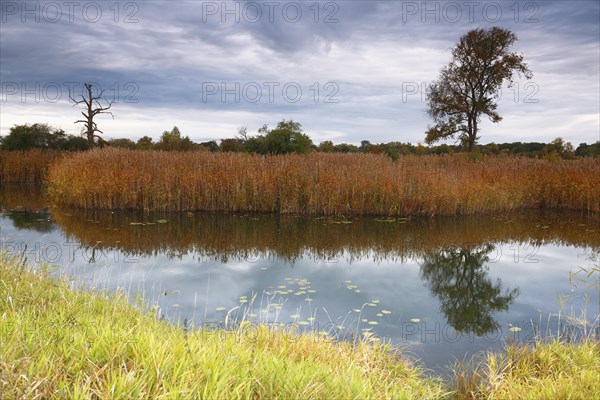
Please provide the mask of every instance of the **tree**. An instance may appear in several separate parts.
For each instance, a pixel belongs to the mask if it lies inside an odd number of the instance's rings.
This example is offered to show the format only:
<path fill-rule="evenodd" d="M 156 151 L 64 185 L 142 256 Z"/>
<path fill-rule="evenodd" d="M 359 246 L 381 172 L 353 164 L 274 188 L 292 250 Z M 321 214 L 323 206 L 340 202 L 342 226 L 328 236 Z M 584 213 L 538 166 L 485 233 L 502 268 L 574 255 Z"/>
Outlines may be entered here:
<path fill-rule="evenodd" d="M 139 139 L 136 143 L 136 148 L 140 150 L 151 150 L 154 146 L 153 140 L 151 137 L 147 136 L 143 136 L 143 137 Z"/>
<path fill-rule="evenodd" d="M 136 143 L 130 139 L 124 138 L 119 138 L 115 139 L 111 139 L 108 141 L 108 145 L 112 147 L 115 147 L 124 148 L 132 150 L 136 149 Z"/>
<path fill-rule="evenodd" d="M 479 28 L 466 33 L 452 50 L 452 61 L 442 70 L 438 80 L 429 85 L 427 93 L 428 113 L 436 125 L 427 129 L 425 141 L 430 144 L 443 139 L 452 138 L 458 139 L 468 151 L 472 151 L 478 138 L 479 124 L 482 115 L 486 115 L 495 124 L 503 118 L 496 112 L 499 92 L 504 81 L 508 81 L 508 86 L 512 88 L 515 72 L 520 77 L 522 73 L 528 80 L 534 76 L 524 62 L 522 55 L 509 52 L 509 48 L 518 40 L 515 34 L 502 28 L 494 27 L 487 30 Z"/>
<path fill-rule="evenodd" d="M 187 151 L 192 150 L 196 147 L 194 143 L 188 136 L 182 137 L 180 130 L 176 126 L 170 131 L 164 131 L 161 136 L 160 140 L 156 143 L 155 147 L 157 150 L 172 151 Z"/>
<path fill-rule="evenodd" d="M 426 281 L 431 292 L 438 297 L 441 303 L 441 310 L 447 318 L 449 324 L 458 332 L 462 333 L 473 332 L 479 336 L 498 328 L 498 324 L 493 317 L 494 313 L 507 310 L 509 306 L 519 294 L 518 289 L 508 290 L 503 290 L 499 278 L 494 283 L 488 275 L 489 254 L 496 248 L 489 243 L 472 249 L 452 247 L 439 250 L 425 256 L 421 268 L 421 277 Z"/>
<path fill-rule="evenodd" d="M 221 143 L 218 149 L 222 152 L 239 152 L 243 151 L 244 147 L 244 143 L 242 139 L 236 138 L 228 138 L 224 139 L 221 139 Z"/>
<path fill-rule="evenodd" d="M 100 143 L 104 141 L 100 136 L 96 135 L 96 132 L 103 133 L 98 127 L 94 119 L 95 116 L 101 114 L 109 114 L 114 119 L 115 117 L 112 112 L 108 111 L 112 106 L 112 102 L 107 101 L 109 107 L 103 107 L 100 103 L 104 90 L 100 91 L 100 93 L 94 96 L 93 84 L 89 83 L 84 83 L 83 85 L 87 93 L 81 94 L 81 100 L 75 100 L 69 91 L 69 97 L 73 103 L 73 106 L 84 104 L 85 108 L 81 113 L 85 119 L 80 119 L 74 122 L 77 124 L 83 123 L 85 132 L 88 142 L 92 146 L 96 144 L 96 137 Z"/>
<path fill-rule="evenodd" d="M 0 148 L 4 150 L 23 150 L 36 149 L 71 150 L 85 150 L 89 148 L 86 140 L 80 137 L 65 134 L 63 130 L 53 128 L 46 124 L 37 123 L 32 125 L 25 124 L 23 125 L 16 125 L 11 128 L 7 136 L 0 138 Z"/>
<path fill-rule="evenodd" d="M 312 140 L 301 130 L 301 124 L 290 120 L 289 121 L 284 120 L 280 121 L 275 129 L 269 131 L 265 124 L 258 132 L 267 132 L 264 138 L 264 152 L 271 154 L 304 153 L 307 153 L 311 150 L 313 145 Z"/>
<path fill-rule="evenodd" d="M 318 151 L 321 152 L 329 153 L 334 152 L 334 145 L 332 141 L 324 141 L 320 143 L 318 147 Z"/>
<path fill-rule="evenodd" d="M 89 83 L 83 83 L 87 93 L 81 95 L 81 100 L 75 100 L 69 92 L 69 96 L 74 105 L 84 104 L 85 110 L 81 112 L 85 119 L 75 121 L 75 123 L 84 123 L 85 134 L 90 145 L 95 145 L 96 141 L 95 142 L 96 137 L 101 142 L 104 140 L 99 136 L 95 132 L 104 133 L 98 129 L 96 122 L 94 122 L 94 117 L 101 114 L 110 114 L 114 120 L 114 115 L 108 110 L 112 107 L 112 102 L 108 102 L 108 107 L 102 107 L 100 101 L 104 93 L 103 89 L 98 95 L 93 95 L 93 85 Z"/>

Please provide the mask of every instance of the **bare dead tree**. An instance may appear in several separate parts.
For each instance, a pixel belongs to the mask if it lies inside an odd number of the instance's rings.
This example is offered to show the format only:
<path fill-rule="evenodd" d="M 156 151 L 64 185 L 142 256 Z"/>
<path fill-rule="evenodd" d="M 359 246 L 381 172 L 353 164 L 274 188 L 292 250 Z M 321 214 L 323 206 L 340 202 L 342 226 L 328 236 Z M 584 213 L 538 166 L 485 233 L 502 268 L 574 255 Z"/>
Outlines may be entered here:
<path fill-rule="evenodd" d="M 96 137 L 101 144 L 105 141 L 95 132 L 104 133 L 98 129 L 96 122 L 94 122 L 94 116 L 101 114 L 110 114 L 114 120 L 114 115 L 109 110 L 113 103 L 107 101 L 108 105 L 107 107 L 103 107 L 100 102 L 104 93 L 103 89 L 98 95 L 94 96 L 93 91 L 93 85 L 89 83 L 83 83 L 87 93 L 81 94 L 81 100 L 75 100 L 69 92 L 69 96 L 74 106 L 81 104 L 85 104 L 85 110 L 81 112 L 85 119 L 75 121 L 75 123 L 84 123 L 87 140 L 91 145 L 95 145 L 95 139 Z"/>

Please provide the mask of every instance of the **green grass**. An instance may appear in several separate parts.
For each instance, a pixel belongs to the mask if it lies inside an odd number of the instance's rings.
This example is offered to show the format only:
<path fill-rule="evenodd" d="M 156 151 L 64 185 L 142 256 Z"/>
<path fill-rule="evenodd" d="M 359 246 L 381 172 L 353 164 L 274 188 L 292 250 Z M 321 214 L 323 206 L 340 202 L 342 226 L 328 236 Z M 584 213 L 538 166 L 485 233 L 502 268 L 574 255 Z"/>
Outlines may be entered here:
<path fill-rule="evenodd" d="M 70 399 L 203 398 L 226 399 L 245 398 L 328 399 L 439 398 L 445 396 L 440 382 L 424 376 L 422 370 L 411 366 L 383 346 L 363 342 L 356 345 L 260 327 L 256 329 L 241 329 L 235 332 L 197 330 L 190 332 L 162 321 L 130 304 L 124 294 L 108 295 L 70 289 L 68 282 L 49 279 L 47 269 L 35 273 L 19 266 L 19 262 L 3 253 L 0 257 L 0 391 L 1 399 L 66 398 Z"/>
<path fill-rule="evenodd" d="M 479 361 L 475 358 L 466 364 L 460 362 L 454 369 L 454 385 L 458 399 L 596 399 L 600 390 L 600 342 L 589 338 L 579 343 L 567 343 L 556 340 L 545 342 L 538 342 L 535 347 L 514 344 L 508 346 L 506 352 L 482 355 Z"/>
<path fill-rule="evenodd" d="M 448 398 L 471 399 L 592 399 L 600 392 L 600 343 L 591 337 L 578 344 L 538 341 L 534 347 L 512 344 L 504 352 L 484 354 L 468 363 L 456 366 L 451 383 L 426 377 L 422 369 L 411 365 L 388 347 L 377 342 L 342 343 L 308 334 L 300 335 L 264 326 L 230 332 L 186 329 L 157 319 L 153 312 L 131 305 L 125 293 L 105 294 L 75 289 L 65 280 L 51 279 L 48 268 L 28 269 L 16 258 L 0 253 L 0 399 L 81 399 L 194 398 L 229 399 L 241 398 L 266 399 L 369 399 L 431 399 Z"/>

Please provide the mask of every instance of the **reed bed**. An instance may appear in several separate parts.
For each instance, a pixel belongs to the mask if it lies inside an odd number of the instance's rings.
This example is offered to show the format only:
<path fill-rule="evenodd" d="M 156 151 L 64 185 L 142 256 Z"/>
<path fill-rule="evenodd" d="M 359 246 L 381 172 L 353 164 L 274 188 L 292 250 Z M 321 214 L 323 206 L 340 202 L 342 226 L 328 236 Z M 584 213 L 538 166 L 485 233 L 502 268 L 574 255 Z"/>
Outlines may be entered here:
<path fill-rule="evenodd" d="M 15 183 L 40 184 L 45 182 L 48 172 L 50 166 L 62 157 L 63 152 L 52 150 L 38 150 L 18 151 L 4 151 L 0 150 L 0 184 Z"/>
<path fill-rule="evenodd" d="M 485 157 L 480 161 L 473 161 L 464 155 L 429 156 L 423 157 L 409 156 L 395 162 L 382 155 L 364 154 L 323 154 L 264 156 L 251 154 L 195 152 L 179 153 L 133 151 L 121 149 L 103 149 L 72 155 L 51 166 L 48 179 L 50 196 L 60 204 L 87 209 L 128 209 L 148 211 L 191 211 L 268 212 L 285 214 L 326 215 L 379 215 L 400 216 L 423 215 L 466 215 L 512 211 L 517 209 L 546 208 L 584 210 L 590 213 L 600 211 L 600 163 L 593 159 L 580 159 L 572 161 L 551 161 L 509 157 Z"/>

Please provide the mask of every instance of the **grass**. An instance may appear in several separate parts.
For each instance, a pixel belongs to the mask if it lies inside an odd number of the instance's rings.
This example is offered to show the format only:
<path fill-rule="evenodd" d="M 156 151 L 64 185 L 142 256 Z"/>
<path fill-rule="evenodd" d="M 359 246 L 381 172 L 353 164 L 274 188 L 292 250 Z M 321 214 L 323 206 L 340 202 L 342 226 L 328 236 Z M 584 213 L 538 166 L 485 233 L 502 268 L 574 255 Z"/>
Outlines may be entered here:
<path fill-rule="evenodd" d="M 567 343 L 555 339 L 547 342 L 538 342 L 535 347 L 513 344 L 508 346 L 504 353 L 489 353 L 474 359 L 469 363 L 459 363 L 455 366 L 453 382 L 457 399 L 594 399 L 600 392 L 600 341 L 589 338 L 577 343 Z"/>
<path fill-rule="evenodd" d="M 251 398 L 255 399 L 294 398 L 360 399 L 369 398 L 442 398 L 445 392 L 440 383 L 424 376 L 422 370 L 411 366 L 384 346 L 362 342 L 357 344 L 341 343 L 311 335 L 299 335 L 262 326 L 230 332 L 184 329 L 159 320 L 150 312 L 144 312 L 128 303 L 125 294 L 107 295 L 70 288 L 67 282 L 49 279 L 47 269 L 41 269 L 34 273 L 19 265 L 19 261 L 4 254 L 0 258 L 0 315 L 2 319 L 0 342 L 0 399 L 68 398 L 72 399 L 141 398 Z"/>
<path fill-rule="evenodd" d="M 537 340 L 534 347 L 521 344 L 509 344 L 504 352 L 483 354 L 469 363 L 460 363 L 455 366 L 451 383 L 445 384 L 436 378 L 426 377 L 422 369 L 410 365 L 388 346 L 373 342 L 342 343 L 309 334 L 302 335 L 261 326 L 230 331 L 193 330 L 185 322 L 179 326 L 157 319 L 153 311 L 130 305 L 124 293 L 111 294 L 86 291 L 72 287 L 67 281 L 50 279 L 48 268 L 27 269 L 18 258 L 0 252 L 0 398 L 4 399 L 207 398 L 314 398 L 475 399 L 554 399 L 558 398 L 591 399 L 600 391 L 600 343 L 591 335 L 579 343 Z"/>
<path fill-rule="evenodd" d="M 383 155 L 363 154 L 332 154 L 314 153 L 303 155 L 264 156 L 249 154 L 196 152 L 178 153 L 133 151 L 120 149 L 103 149 L 70 155 L 51 166 L 48 178 L 49 194 L 58 204 L 88 209 L 131 209 L 149 211 L 191 211 L 268 212 L 283 214 L 336 215 L 384 215 L 388 216 L 437 215 L 465 215 L 506 212 L 522 209 L 542 208 L 582 210 L 588 213 L 600 212 L 600 163 L 593 159 L 579 159 L 571 161 L 551 161 L 510 157 L 485 157 L 480 161 L 475 161 L 462 154 L 423 157 L 407 156 L 395 162 Z"/>

